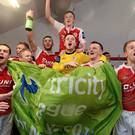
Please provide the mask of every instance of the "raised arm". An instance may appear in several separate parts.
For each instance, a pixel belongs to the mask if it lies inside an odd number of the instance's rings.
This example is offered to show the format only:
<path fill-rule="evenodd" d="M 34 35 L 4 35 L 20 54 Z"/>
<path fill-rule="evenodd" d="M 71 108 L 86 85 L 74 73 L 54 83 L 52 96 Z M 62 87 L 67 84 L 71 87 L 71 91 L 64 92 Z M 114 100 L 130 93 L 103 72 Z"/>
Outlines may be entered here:
<path fill-rule="evenodd" d="M 30 47 L 33 53 L 36 52 L 37 48 L 36 42 L 35 41 L 33 37 L 33 32 L 31 31 L 27 31 L 27 35 L 28 41 L 30 45 Z"/>
<path fill-rule="evenodd" d="M 34 40 L 33 36 L 33 32 L 31 31 L 27 31 L 27 36 L 30 46 L 32 50 L 32 52 L 36 52 L 37 48 L 36 42 Z M 34 12 L 31 10 L 30 10 L 26 12 L 26 19 L 30 17 L 33 21 L 34 16 Z"/>
<path fill-rule="evenodd" d="M 51 1 L 49 0 L 45 0 L 45 15 L 48 21 L 53 25 L 54 25 L 55 20 L 51 15 L 51 9 L 50 4 L 51 6 Z"/>

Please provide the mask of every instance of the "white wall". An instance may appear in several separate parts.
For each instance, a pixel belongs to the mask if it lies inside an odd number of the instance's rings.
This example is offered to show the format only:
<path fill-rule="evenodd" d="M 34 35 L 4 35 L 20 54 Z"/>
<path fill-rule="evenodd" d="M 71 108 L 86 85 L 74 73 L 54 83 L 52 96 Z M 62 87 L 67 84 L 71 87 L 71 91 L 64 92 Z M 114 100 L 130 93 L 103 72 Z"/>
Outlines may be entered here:
<path fill-rule="evenodd" d="M 76 15 L 76 22 L 77 26 L 83 28 L 86 34 L 87 40 L 87 47 L 91 41 L 96 40 L 100 42 L 104 45 L 104 50 L 109 51 L 110 51 L 113 56 L 123 55 L 122 49 L 125 42 L 130 39 L 135 39 L 135 12 L 134 8 L 135 4 L 134 0 L 82 0 L 75 0 L 75 1 L 72 6 Z M 45 35 L 50 35 L 53 37 L 55 46 L 54 51 L 58 51 L 58 41 L 59 41 L 56 30 L 52 29 L 54 28 L 48 24 L 44 17 L 35 21 L 34 26 L 35 39 L 40 47 L 42 47 L 42 37 Z M 0 42 L 5 42 L 10 44 L 12 48 L 13 52 L 14 55 L 15 51 L 15 47 L 17 42 L 20 41 L 27 40 L 24 28 L 24 26 L 21 26 L 17 28 L 2 35 L 0 35 Z"/>
<path fill-rule="evenodd" d="M 89 43 L 94 40 L 96 40 L 100 42 L 104 45 L 104 50 L 110 51 L 112 55 L 116 56 L 121 55 L 123 55 L 123 45 L 126 41 L 131 39 L 135 39 L 135 1 L 133 0 L 83 0 L 79 2 L 75 4 L 75 13 L 77 17 L 79 24 L 84 30 L 86 32 L 87 38 L 88 43 Z"/>
<path fill-rule="evenodd" d="M 57 32 L 52 28 L 48 22 L 46 22 L 44 17 L 39 19 L 34 22 L 34 27 L 33 31 L 34 33 L 34 37 L 37 44 L 38 45 L 42 48 L 42 38 L 46 35 L 51 35 L 53 37 L 54 41 L 54 46 L 53 50 L 56 51 L 58 51 L 58 41 Z M 7 32 L 1 35 L 0 36 L 0 43 L 6 43 L 10 45 L 12 50 L 12 54 L 15 55 L 15 51 L 16 45 L 19 41 L 27 41 L 27 38 L 26 33 L 24 28 L 24 24 L 23 26 L 17 27 L 17 28 Z"/>

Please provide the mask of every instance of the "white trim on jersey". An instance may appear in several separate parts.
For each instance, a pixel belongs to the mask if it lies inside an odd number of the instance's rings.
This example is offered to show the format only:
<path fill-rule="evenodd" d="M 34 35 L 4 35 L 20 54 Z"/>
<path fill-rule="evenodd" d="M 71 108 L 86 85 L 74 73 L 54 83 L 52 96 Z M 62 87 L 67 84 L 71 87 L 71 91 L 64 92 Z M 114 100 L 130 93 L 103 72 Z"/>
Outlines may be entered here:
<path fill-rule="evenodd" d="M 131 70 L 131 71 L 134 75 L 135 71 L 131 68 L 133 67 L 126 65 L 124 62 L 123 64 L 119 66 L 116 70 L 116 73 L 118 73 L 118 71 L 124 67 Z"/>
<path fill-rule="evenodd" d="M 65 25 L 55 20 L 54 24 L 54 28 L 59 32 L 61 31 L 61 29 L 65 27 Z"/>

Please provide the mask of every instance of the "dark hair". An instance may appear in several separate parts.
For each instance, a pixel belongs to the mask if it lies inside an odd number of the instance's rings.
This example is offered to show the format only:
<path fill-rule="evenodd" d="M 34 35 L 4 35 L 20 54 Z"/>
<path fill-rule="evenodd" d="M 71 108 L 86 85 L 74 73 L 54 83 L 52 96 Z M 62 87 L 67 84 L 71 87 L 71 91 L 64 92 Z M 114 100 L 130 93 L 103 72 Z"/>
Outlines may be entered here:
<path fill-rule="evenodd" d="M 11 54 L 11 49 L 9 45 L 4 43 L 0 43 L 0 46 L 6 46 L 9 50 L 9 54 Z"/>
<path fill-rule="evenodd" d="M 103 52 L 103 46 L 100 42 L 94 41 L 93 41 L 89 44 L 98 44 L 100 47 Z"/>
<path fill-rule="evenodd" d="M 75 13 L 73 11 L 69 10 L 65 12 L 64 15 L 64 16 L 69 13 L 71 13 L 74 17 L 75 19 Z"/>
<path fill-rule="evenodd" d="M 126 48 L 129 43 L 134 42 L 135 42 L 135 40 L 130 40 L 126 42 L 125 43 L 123 47 L 123 51 L 126 52 Z"/>
<path fill-rule="evenodd" d="M 53 46 L 53 38 L 49 35 L 45 35 L 47 36 L 44 36 L 42 41 L 44 44 L 44 39 L 49 38 L 51 39 L 52 43 Z"/>
<path fill-rule="evenodd" d="M 21 42 L 17 43 L 17 45 L 22 44 L 24 45 L 26 49 L 30 49 L 29 46 L 29 44 L 25 42 L 19 41 Z"/>
<path fill-rule="evenodd" d="M 108 52 L 104 52 L 103 55 L 105 55 L 109 54 L 110 56 L 110 53 Z"/>

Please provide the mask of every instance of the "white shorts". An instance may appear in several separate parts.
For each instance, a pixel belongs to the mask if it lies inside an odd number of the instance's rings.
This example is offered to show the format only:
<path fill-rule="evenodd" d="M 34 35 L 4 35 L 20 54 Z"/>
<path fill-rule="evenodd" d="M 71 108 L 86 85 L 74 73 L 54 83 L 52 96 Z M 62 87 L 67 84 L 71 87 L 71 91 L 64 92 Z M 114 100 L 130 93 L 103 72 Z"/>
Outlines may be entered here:
<path fill-rule="evenodd" d="M 135 135 L 135 112 L 129 111 L 127 111 L 123 110 L 122 114 L 116 125 L 114 129 L 114 135 Z"/>
<path fill-rule="evenodd" d="M 7 115 L 0 116 L 0 135 L 10 135 L 11 134 L 12 126 L 13 122 L 12 124 L 12 114 L 11 113 Z"/>

